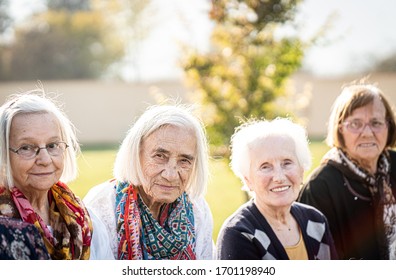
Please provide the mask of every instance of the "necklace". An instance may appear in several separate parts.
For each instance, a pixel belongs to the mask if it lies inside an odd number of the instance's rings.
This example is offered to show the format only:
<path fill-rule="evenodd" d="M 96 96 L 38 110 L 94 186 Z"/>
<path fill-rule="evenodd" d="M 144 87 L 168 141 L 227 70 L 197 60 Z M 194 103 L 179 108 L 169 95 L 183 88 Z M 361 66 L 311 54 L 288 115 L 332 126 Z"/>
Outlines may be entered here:
<path fill-rule="evenodd" d="M 287 226 L 283 228 L 277 227 L 275 228 L 277 232 L 278 231 L 285 231 L 283 230 L 291 231 L 291 229 L 289 225 L 285 225 Z"/>
<path fill-rule="evenodd" d="M 276 219 L 267 219 L 267 220 L 271 226 L 273 228 L 278 232 L 282 232 L 286 231 L 290 232 L 292 229 L 290 225 L 290 222 L 286 221 L 282 222 L 280 220 Z"/>

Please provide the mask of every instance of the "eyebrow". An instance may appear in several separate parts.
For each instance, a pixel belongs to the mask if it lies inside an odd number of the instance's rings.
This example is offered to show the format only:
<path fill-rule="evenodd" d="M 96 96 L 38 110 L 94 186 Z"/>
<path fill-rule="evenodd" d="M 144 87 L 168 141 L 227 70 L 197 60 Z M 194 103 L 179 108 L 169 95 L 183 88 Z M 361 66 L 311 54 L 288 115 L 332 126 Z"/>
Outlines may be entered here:
<path fill-rule="evenodd" d="M 371 118 L 370 117 L 370 121 L 375 120 L 386 120 L 386 117 L 377 117 L 375 116 Z M 351 118 L 351 121 L 363 121 L 363 119 L 361 118 L 357 117 L 355 118 Z"/>
<path fill-rule="evenodd" d="M 26 136 L 28 137 L 19 138 L 21 139 L 16 139 L 17 142 L 34 142 L 38 139 L 36 139 L 32 137 Z M 46 141 L 50 142 L 57 141 L 61 140 L 63 138 L 60 136 L 55 136 L 48 138 Z"/>
<path fill-rule="evenodd" d="M 191 161 L 195 159 L 195 157 L 191 155 L 187 154 L 180 154 L 182 155 L 178 155 L 180 156 L 187 159 L 191 160 Z M 154 151 L 157 152 L 163 153 L 169 155 L 170 153 L 170 152 L 163 148 L 158 148 Z"/>

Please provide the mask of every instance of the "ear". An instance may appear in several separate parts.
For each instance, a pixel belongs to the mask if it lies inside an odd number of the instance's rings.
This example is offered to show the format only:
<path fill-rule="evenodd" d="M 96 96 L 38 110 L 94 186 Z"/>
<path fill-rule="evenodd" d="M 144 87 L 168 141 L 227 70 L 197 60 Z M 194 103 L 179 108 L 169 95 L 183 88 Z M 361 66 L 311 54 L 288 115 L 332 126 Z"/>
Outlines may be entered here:
<path fill-rule="evenodd" d="M 244 176 L 244 182 L 246 187 L 251 191 L 253 191 L 250 186 L 251 186 L 250 179 L 249 181 L 248 177 Z"/>

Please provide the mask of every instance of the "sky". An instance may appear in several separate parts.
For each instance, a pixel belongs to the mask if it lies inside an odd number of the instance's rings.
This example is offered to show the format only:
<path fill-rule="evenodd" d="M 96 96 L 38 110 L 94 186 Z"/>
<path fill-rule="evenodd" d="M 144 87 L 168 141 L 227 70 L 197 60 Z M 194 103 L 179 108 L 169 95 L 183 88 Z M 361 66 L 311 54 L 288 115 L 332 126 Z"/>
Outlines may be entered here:
<path fill-rule="evenodd" d="M 386 57 L 386 56 L 396 52 L 396 32 L 393 31 L 396 24 L 396 17 L 394 12 L 396 8 L 396 1 L 386 0 L 307 0 L 302 3 L 301 16 L 306 23 L 306 33 L 311 33 L 316 27 L 324 24 L 326 18 L 334 14 L 332 25 L 327 35 L 330 39 L 328 45 L 315 47 L 308 51 L 305 61 L 305 68 L 309 69 L 319 76 L 331 76 L 352 73 L 370 65 L 373 60 Z"/>
<path fill-rule="evenodd" d="M 301 38 L 306 39 L 314 34 L 331 18 L 331 24 L 325 35 L 326 43 L 310 48 L 306 53 L 303 69 L 308 71 L 318 76 L 334 76 L 354 73 L 370 65 L 372 61 L 390 54 L 396 51 L 396 33 L 392 30 L 396 25 L 396 1 L 388 0 L 303 0 L 297 14 L 297 21 L 302 26 L 298 33 Z M 146 40 L 140 44 L 136 57 L 138 57 L 137 65 L 138 73 L 132 69 L 126 69 L 125 74 L 126 80 L 133 72 L 142 80 L 174 79 L 182 76 L 182 71 L 177 65 L 180 52 L 179 43 L 181 42 L 204 51 L 209 48 L 209 38 L 213 25 L 208 18 L 207 14 L 210 8 L 210 0 L 152 0 L 155 6 L 153 17 L 157 18 L 147 36 Z M 20 18 L 29 13 L 29 0 L 12 0 L 13 9 Z"/>

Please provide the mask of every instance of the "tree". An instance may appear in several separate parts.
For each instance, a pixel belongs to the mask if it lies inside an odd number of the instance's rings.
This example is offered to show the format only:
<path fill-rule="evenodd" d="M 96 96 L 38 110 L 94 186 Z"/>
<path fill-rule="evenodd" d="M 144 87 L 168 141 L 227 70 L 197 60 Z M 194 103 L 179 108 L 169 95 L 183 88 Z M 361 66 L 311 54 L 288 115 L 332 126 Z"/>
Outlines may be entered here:
<path fill-rule="evenodd" d="M 70 12 L 85 11 L 89 11 L 90 9 L 90 0 L 47 0 L 47 6 L 49 10 L 58 11 L 66 11 Z"/>
<path fill-rule="evenodd" d="M 207 125 L 207 130 L 211 143 L 218 147 L 228 146 L 230 137 L 241 120 L 252 117 L 261 118 L 259 117 L 271 118 L 278 116 L 290 115 L 290 112 L 285 112 L 274 103 L 278 98 L 286 95 L 285 85 L 288 78 L 293 73 L 301 66 L 305 45 L 298 38 L 283 36 L 278 36 L 279 27 L 292 20 L 299 0 L 270 0 L 266 1 L 254 0 L 212 0 L 211 17 L 216 23 L 211 37 L 212 49 L 209 53 L 203 54 L 193 51 L 187 52 L 187 58 L 181 62 L 188 82 L 194 89 L 194 95 L 203 106 L 202 118 Z"/>
<path fill-rule="evenodd" d="M 9 15 L 7 11 L 8 11 L 9 1 L 7 0 L 0 0 L 0 34 L 1 34 L 11 25 L 13 21 L 11 17 Z"/>
<path fill-rule="evenodd" d="M 90 9 L 87 1 L 80 1 L 72 6 L 72 2 L 64 1 L 48 1 L 49 7 L 55 8 L 32 16 L 26 24 L 15 27 L 15 40 L 6 48 L 2 50 L 3 56 L 7 58 L 1 61 L 2 67 L 1 80 L 72 79 L 91 79 L 100 78 L 110 65 L 122 57 L 124 47 L 104 18 L 101 13 Z"/>
<path fill-rule="evenodd" d="M 63 10 L 61 11 L 48 11 L 35 17 L 27 28 L 20 27 L 16 29 L 15 37 L 16 39 L 8 51 L 10 59 L 7 67 L 8 71 L 0 78 L 4 80 L 66 79 L 91 79 L 100 77 L 110 64 L 119 59 L 123 54 L 122 50 L 123 46 L 117 44 L 116 38 L 108 38 L 112 33 L 108 32 L 103 19 L 100 14 L 90 11 L 70 12 Z"/>
<path fill-rule="evenodd" d="M 104 16 L 109 20 L 117 33 L 124 46 L 124 55 L 122 59 L 114 65 L 118 72 L 122 72 L 126 69 L 129 71 L 124 71 L 124 74 L 120 74 L 123 79 L 140 81 L 140 68 L 138 64 L 138 59 L 141 54 L 141 44 L 149 34 L 154 22 L 157 18 L 156 12 L 152 4 L 153 0 L 119 0 L 115 1 L 101 0 L 92 0 L 92 6 L 96 9 L 102 11 Z"/>
<path fill-rule="evenodd" d="M 146 9 L 151 0 L 118 0 L 114 1 L 100 0 L 41 0 L 46 2 L 48 10 L 33 15 L 20 25 L 14 27 L 15 40 L 9 44 L 0 46 L 0 80 L 72 79 L 93 79 L 107 76 L 118 76 L 111 71 L 117 72 L 115 65 L 121 61 L 126 54 L 131 54 L 132 41 L 138 41 L 147 33 L 142 24 Z M 134 32 L 126 32 L 131 29 Z"/>

